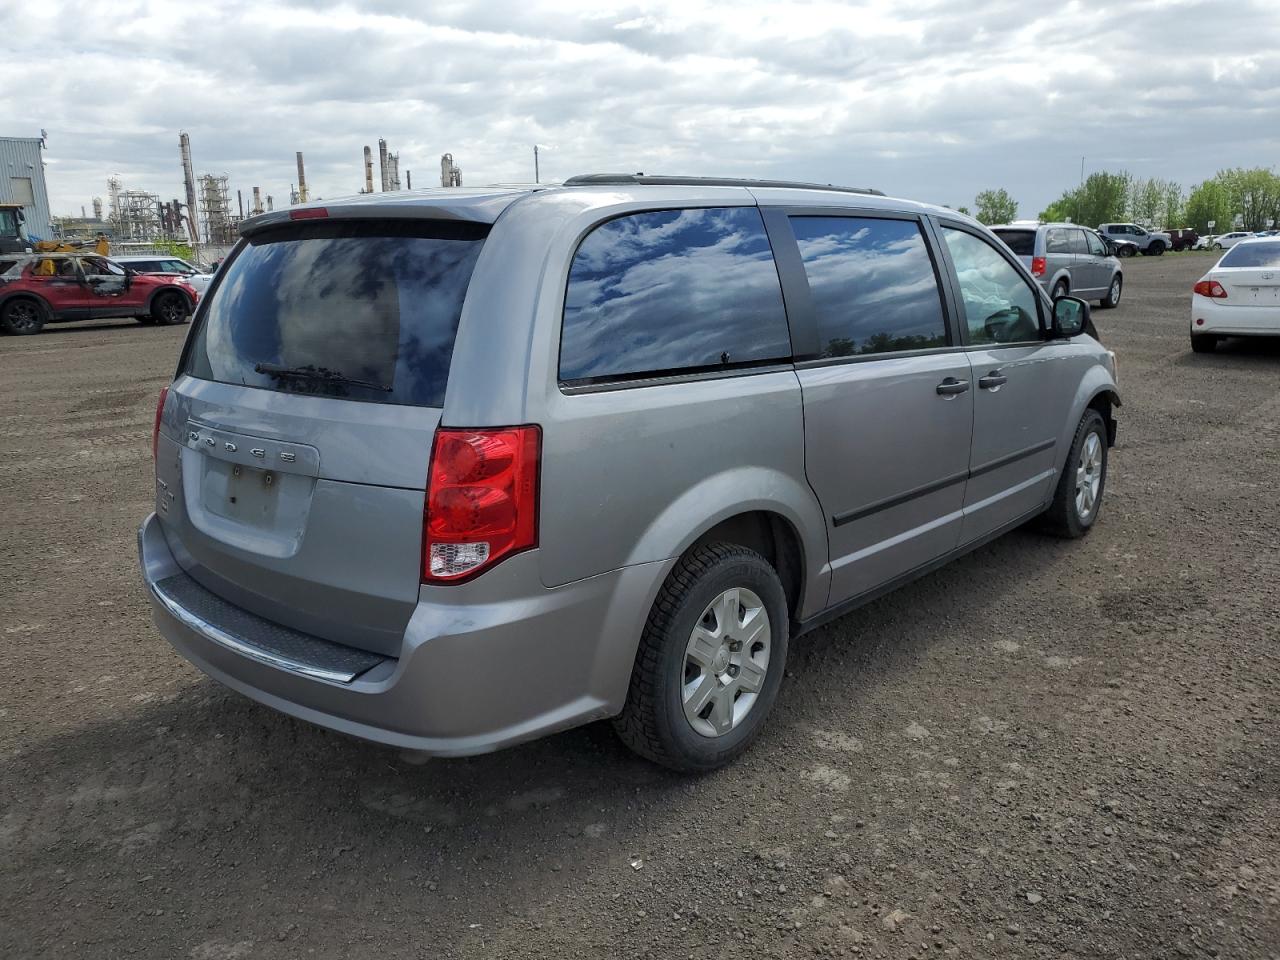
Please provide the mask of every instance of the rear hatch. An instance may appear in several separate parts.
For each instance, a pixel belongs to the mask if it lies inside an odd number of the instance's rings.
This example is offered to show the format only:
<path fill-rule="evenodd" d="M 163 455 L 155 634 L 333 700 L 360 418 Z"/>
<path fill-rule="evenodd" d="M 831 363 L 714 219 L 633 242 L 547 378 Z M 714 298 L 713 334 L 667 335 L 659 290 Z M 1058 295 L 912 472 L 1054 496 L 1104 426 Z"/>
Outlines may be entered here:
<path fill-rule="evenodd" d="M 1280 240 L 1242 243 L 1233 246 L 1209 275 L 1211 279 L 1215 279 L 1227 290 L 1227 304 L 1240 306 L 1258 306 L 1280 308 Z"/>
<path fill-rule="evenodd" d="M 1023 263 L 1030 270 L 1034 253 L 1036 233 L 1035 229 L 1021 229 L 1001 228 L 993 231 Z"/>
<path fill-rule="evenodd" d="M 439 221 L 311 220 L 285 224 L 245 240 L 222 270 L 188 340 L 166 407 L 167 430 L 157 457 L 158 511 L 168 541 L 188 574 L 209 590 L 264 618 L 344 644 L 394 656 L 418 596 L 424 492 L 433 437 L 440 416 L 456 331 L 467 287 L 489 227 L 483 224 Z"/>

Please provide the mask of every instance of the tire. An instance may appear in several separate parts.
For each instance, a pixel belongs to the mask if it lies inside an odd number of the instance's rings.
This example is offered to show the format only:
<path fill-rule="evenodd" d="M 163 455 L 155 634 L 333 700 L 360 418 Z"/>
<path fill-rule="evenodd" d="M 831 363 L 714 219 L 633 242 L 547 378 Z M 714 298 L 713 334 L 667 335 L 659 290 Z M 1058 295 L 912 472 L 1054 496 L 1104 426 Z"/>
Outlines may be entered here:
<path fill-rule="evenodd" d="M 1118 255 L 1123 258 L 1131 258 L 1134 254 L 1134 249 L 1131 247 L 1121 247 L 1118 251 Z"/>
<path fill-rule="evenodd" d="M 1059 280 L 1053 288 L 1051 298 L 1054 302 L 1069 294 L 1069 288 L 1066 280 Z"/>
<path fill-rule="evenodd" d="M 708 771 L 728 763 L 745 751 L 758 735 L 776 698 L 785 667 L 789 626 L 787 602 L 777 573 L 760 554 L 737 544 L 718 542 L 699 547 L 684 556 L 668 576 L 653 605 L 642 634 L 623 711 L 614 721 L 615 730 L 626 746 L 655 763 L 680 772 Z M 740 645 L 736 651 L 719 639 L 725 635 L 726 605 L 731 602 L 736 616 L 747 620 L 729 628 L 728 639 Z M 760 625 L 759 616 L 765 616 L 764 631 L 734 636 L 738 630 Z M 685 700 L 702 696 L 707 706 L 693 718 L 697 704 Z M 740 715 L 734 715 L 743 696 L 753 696 Z M 749 656 L 755 669 L 745 670 L 740 666 Z M 741 645 L 753 642 L 750 653 Z M 696 654 L 699 639 L 704 649 Z"/>
<path fill-rule="evenodd" d="M 1214 353 L 1219 338 L 1215 335 L 1211 334 L 1190 334 L 1191 347 L 1194 353 Z"/>
<path fill-rule="evenodd" d="M 151 302 L 150 317 L 155 324 L 162 326 L 175 325 L 186 322 L 190 315 L 190 306 L 185 296 L 179 292 L 170 290 L 158 293 Z"/>
<path fill-rule="evenodd" d="M 1079 424 L 1067 457 L 1051 504 L 1043 519 L 1043 526 L 1046 531 L 1063 538 L 1076 539 L 1085 536 L 1092 528 L 1101 510 L 1105 488 L 1108 452 L 1106 424 L 1098 411 L 1091 408 L 1086 411 Z M 1081 485 L 1085 481 L 1091 493 L 1085 500 L 1086 508 L 1081 507 Z M 1085 473 L 1085 463 L 1093 464 Z"/>
<path fill-rule="evenodd" d="M 1221 243 L 1213 243 L 1213 249 L 1219 251 L 1224 249 Z"/>
<path fill-rule="evenodd" d="M 1149 250 L 1151 256 L 1162 256 L 1165 251 L 1165 245 L 1161 242 L 1155 242 L 1150 245 Z"/>
<path fill-rule="evenodd" d="M 1106 297 L 1099 301 L 1099 307 L 1109 309 L 1116 307 L 1120 301 L 1123 288 L 1123 279 L 1121 274 L 1117 273 L 1113 278 Z"/>
<path fill-rule="evenodd" d="M 43 305 L 36 300 L 25 297 L 11 299 L 0 311 L 0 330 L 9 335 L 34 335 L 41 331 L 47 320 L 47 313 Z"/>

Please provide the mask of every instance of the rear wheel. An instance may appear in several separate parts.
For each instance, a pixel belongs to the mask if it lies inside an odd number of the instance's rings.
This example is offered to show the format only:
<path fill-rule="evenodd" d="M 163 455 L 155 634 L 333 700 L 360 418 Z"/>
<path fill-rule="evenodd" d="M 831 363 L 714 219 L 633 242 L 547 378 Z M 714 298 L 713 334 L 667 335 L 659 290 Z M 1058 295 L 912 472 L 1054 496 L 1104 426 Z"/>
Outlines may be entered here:
<path fill-rule="evenodd" d="M 1105 308 L 1113 308 L 1117 306 L 1121 299 L 1123 283 L 1121 274 L 1116 274 L 1110 285 L 1107 296 L 1100 301 L 1100 307 Z"/>
<path fill-rule="evenodd" d="M 1050 532 L 1066 538 L 1082 538 L 1092 527 L 1100 511 L 1105 486 L 1107 466 L 1107 428 L 1101 414 L 1091 407 L 1085 413 L 1077 429 L 1051 505 L 1044 518 L 1044 526 Z"/>
<path fill-rule="evenodd" d="M 22 298 L 9 301 L 0 312 L 0 330 L 11 335 L 32 335 L 40 332 L 46 321 L 46 314 L 41 304 L 31 299 Z"/>
<path fill-rule="evenodd" d="M 1219 338 L 1215 335 L 1211 334 L 1196 334 L 1192 333 L 1190 337 L 1192 350 L 1197 353 L 1210 353 L 1214 352 Z"/>
<path fill-rule="evenodd" d="M 189 306 L 186 299 L 182 294 L 175 291 L 167 291 L 157 295 L 152 303 L 150 316 L 154 323 L 161 325 L 174 325 L 185 322 L 189 315 Z"/>
<path fill-rule="evenodd" d="M 1069 289 L 1066 280 L 1059 280 L 1052 289 L 1052 299 L 1055 301 L 1068 295 Z"/>
<path fill-rule="evenodd" d="M 681 559 L 664 584 L 649 615 L 639 647 L 623 712 L 613 723 L 621 739 L 637 753 L 664 766 L 686 772 L 711 770 L 727 763 L 746 750 L 759 733 L 776 698 L 784 670 L 788 643 L 788 610 L 781 582 L 771 565 L 756 552 L 736 544 L 711 543 L 694 550 Z"/>

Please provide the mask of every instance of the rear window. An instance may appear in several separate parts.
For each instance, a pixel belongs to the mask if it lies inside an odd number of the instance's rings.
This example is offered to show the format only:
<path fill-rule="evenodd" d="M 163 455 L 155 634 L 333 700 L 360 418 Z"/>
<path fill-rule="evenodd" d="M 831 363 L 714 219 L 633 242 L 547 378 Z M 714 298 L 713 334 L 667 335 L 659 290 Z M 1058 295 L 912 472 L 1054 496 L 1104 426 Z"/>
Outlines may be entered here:
<path fill-rule="evenodd" d="M 560 378 L 571 383 L 731 368 L 789 358 L 791 346 L 778 275 L 760 213 L 755 207 L 655 211 L 620 217 L 601 224 L 581 242 L 572 264 L 565 300 L 561 343 Z"/>
<path fill-rule="evenodd" d="M 1015 255 L 1022 256 L 1034 256 L 1035 230 L 994 230 L 995 234 L 1004 242 Z"/>
<path fill-rule="evenodd" d="M 198 378 L 271 390 L 404 405 L 441 407 L 464 297 L 488 227 L 477 224 L 334 221 L 293 226 L 250 239 L 225 266 L 192 337 L 184 372 Z"/>
<path fill-rule="evenodd" d="M 1280 241 L 1242 243 L 1232 247 L 1220 262 L 1219 267 L 1280 267 Z"/>

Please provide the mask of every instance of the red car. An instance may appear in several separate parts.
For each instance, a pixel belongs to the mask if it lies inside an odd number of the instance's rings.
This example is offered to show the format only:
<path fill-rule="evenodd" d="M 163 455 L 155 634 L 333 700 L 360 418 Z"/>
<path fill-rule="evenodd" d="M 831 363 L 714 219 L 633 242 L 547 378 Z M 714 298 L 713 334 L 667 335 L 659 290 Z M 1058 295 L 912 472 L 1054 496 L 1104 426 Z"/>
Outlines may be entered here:
<path fill-rule="evenodd" d="M 133 317 L 143 324 L 171 325 L 188 321 L 199 298 L 198 292 L 177 275 L 138 275 L 102 256 L 73 253 L 45 253 L 13 257 L 0 254 L 0 332 L 19 335 L 38 333 L 46 323 L 102 318 Z"/>

